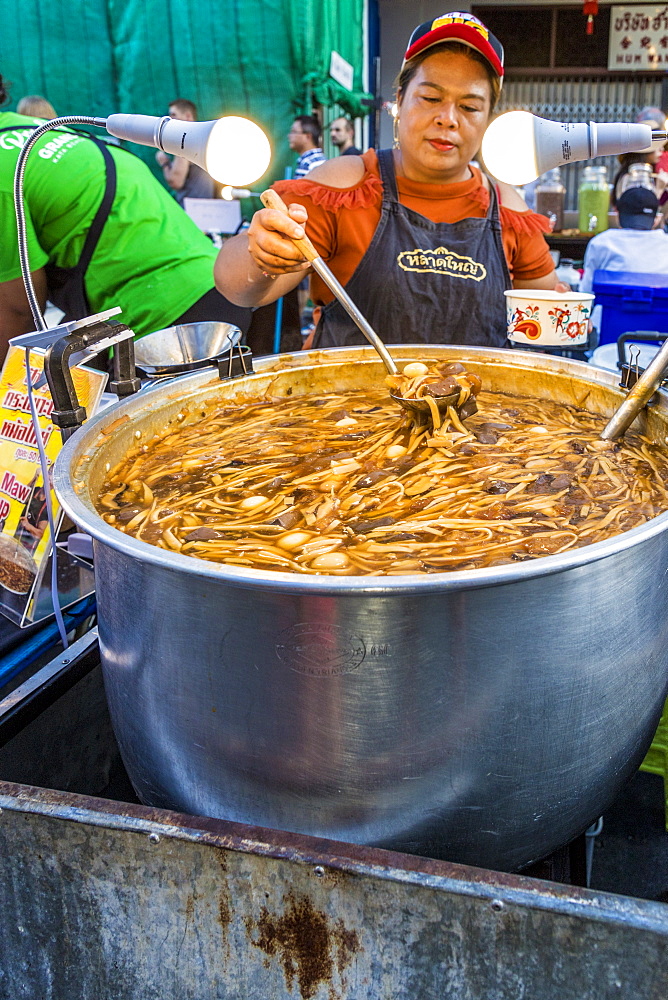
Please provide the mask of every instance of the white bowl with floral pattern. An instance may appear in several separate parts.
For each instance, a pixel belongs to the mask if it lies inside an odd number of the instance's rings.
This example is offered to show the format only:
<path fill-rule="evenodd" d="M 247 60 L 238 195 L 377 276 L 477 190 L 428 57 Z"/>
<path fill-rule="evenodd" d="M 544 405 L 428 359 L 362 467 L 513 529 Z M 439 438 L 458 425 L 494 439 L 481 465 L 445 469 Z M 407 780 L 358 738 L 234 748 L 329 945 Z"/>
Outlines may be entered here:
<path fill-rule="evenodd" d="M 505 290 L 508 331 L 508 337 L 511 342 L 520 345 L 571 348 L 584 347 L 588 340 L 588 328 L 594 300 L 594 294 L 579 292 L 562 292 L 526 289 Z"/>

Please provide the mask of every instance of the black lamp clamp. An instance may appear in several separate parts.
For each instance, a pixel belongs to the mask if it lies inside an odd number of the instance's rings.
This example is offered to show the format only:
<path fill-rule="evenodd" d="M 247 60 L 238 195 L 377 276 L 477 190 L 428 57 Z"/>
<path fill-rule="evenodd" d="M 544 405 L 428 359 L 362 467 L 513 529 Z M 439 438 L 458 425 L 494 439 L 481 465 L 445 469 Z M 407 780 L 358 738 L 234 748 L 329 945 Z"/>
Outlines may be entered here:
<path fill-rule="evenodd" d="M 113 345 L 113 374 L 109 388 L 121 398 L 131 395 L 139 390 L 141 383 L 135 372 L 133 334 L 131 329 L 115 320 L 97 320 L 93 316 L 91 325 L 81 326 L 52 343 L 46 351 L 44 369 L 54 405 L 51 417 L 53 423 L 60 428 L 63 439 L 67 440 L 86 418 L 86 410 L 79 402 L 70 369 L 72 356 L 84 354 L 84 358 L 74 359 L 79 362 L 100 352 Z"/>

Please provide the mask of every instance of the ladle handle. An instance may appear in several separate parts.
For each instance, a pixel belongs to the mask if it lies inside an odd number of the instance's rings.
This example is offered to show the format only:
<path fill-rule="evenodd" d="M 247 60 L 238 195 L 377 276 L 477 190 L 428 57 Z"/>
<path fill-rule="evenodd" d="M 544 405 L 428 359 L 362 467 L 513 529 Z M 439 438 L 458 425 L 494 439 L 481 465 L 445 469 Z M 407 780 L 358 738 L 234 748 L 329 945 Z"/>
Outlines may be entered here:
<path fill-rule="evenodd" d="M 295 245 L 310 262 L 315 270 L 353 320 L 363 334 L 380 356 L 388 372 L 392 375 L 398 374 L 397 366 L 381 340 L 320 255 L 307 236 L 301 239 L 290 238 Z M 279 211 L 289 216 L 287 207 L 280 197 L 275 191 L 269 189 L 261 193 L 261 200 L 265 207 Z"/>
<path fill-rule="evenodd" d="M 279 195 L 273 189 L 267 189 L 259 195 L 263 204 L 266 208 L 275 210 L 289 216 L 288 208 Z M 307 236 L 300 239 L 292 238 L 292 241 L 304 256 L 308 260 L 312 263 L 320 256 L 315 247 Z"/>
<path fill-rule="evenodd" d="M 630 390 L 626 398 L 615 412 L 601 434 L 602 440 L 615 440 L 624 433 L 657 389 L 668 366 L 668 339 L 666 341 L 637 381 Z"/>

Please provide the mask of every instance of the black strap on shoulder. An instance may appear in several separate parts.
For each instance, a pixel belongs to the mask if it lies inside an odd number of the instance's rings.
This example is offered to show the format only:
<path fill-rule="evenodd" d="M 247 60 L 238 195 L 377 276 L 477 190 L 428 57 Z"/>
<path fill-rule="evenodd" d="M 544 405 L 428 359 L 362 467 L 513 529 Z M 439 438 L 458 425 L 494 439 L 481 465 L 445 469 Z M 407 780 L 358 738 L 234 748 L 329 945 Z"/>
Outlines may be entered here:
<path fill-rule="evenodd" d="M 377 151 L 377 156 L 380 174 L 383 187 L 383 200 L 388 200 L 398 202 L 399 199 L 393 153 L 392 149 L 383 149 Z"/>
<path fill-rule="evenodd" d="M 85 287 L 85 275 L 108 217 L 115 197 L 117 186 L 117 174 L 115 161 L 107 144 L 86 132 L 70 129 L 68 133 L 88 140 L 97 146 L 103 158 L 105 167 L 105 181 L 102 197 L 88 230 L 79 259 L 72 268 L 62 268 L 48 262 L 44 268 L 46 274 L 50 299 L 65 312 L 65 320 L 78 319 L 90 312 Z M 15 128 L 2 128 L 0 131 L 15 131 Z M 26 126 L 33 129 L 40 126 Z"/>
<path fill-rule="evenodd" d="M 499 211 L 500 203 L 496 185 L 492 177 L 485 173 L 482 175 L 486 178 L 489 185 L 489 192 L 490 196 L 488 209 L 486 215 L 486 219 L 491 219 L 495 221 L 499 221 Z"/>
<path fill-rule="evenodd" d="M 105 164 L 106 171 L 105 186 L 102 199 L 88 231 L 79 260 L 72 271 L 83 275 L 86 271 L 96 247 L 110 210 L 116 193 L 117 179 L 116 165 L 107 143 L 85 131 L 72 128 L 66 131 L 89 140 L 95 144 L 101 151 Z M 0 132 L 15 131 L 24 128 L 36 129 L 41 126 L 33 125 L 13 126 L 0 128 Z"/>
<path fill-rule="evenodd" d="M 117 174 L 115 162 L 107 144 L 89 134 L 88 138 L 98 146 L 105 161 L 106 171 L 106 181 L 102 199 L 90 226 L 80 257 L 75 269 L 83 275 L 87 269 L 109 214 L 116 193 L 117 181 Z"/>
<path fill-rule="evenodd" d="M 66 130 L 80 137 L 92 141 L 100 150 L 104 159 L 106 168 L 106 179 L 105 188 L 102 199 L 88 233 L 81 256 L 76 268 L 85 270 L 91 258 L 114 199 L 116 191 L 116 182 L 117 176 L 115 162 L 110 152 L 108 144 L 87 132 L 73 128 Z M 0 132 L 16 131 L 22 128 L 29 128 L 33 130 L 41 126 L 31 125 L 29 126 L 7 126 L 0 128 Z"/>

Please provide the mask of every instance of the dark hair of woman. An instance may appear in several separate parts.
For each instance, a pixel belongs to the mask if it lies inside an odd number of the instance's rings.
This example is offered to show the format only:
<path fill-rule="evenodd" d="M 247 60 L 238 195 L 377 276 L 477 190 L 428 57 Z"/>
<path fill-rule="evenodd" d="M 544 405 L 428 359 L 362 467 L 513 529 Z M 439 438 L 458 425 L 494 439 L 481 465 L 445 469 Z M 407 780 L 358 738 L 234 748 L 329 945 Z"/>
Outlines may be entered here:
<path fill-rule="evenodd" d="M 494 110 L 499 98 L 501 90 L 501 81 L 485 58 L 475 50 L 465 44 L 458 42 L 445 41 L 429 48 L 418 54 L 405 65 L 395 81 L 395 87 L 398 100 L 416 73 L 418 68 L 427 57 L 440 52 L 452 52 L 463 55 L 478 63 L 484 68 L 490 84 L 490 113 Z"/>
<path fill-rule="evenodd" d="M 6 103 L 9 99 L 9 95 L 6 84 L 1 75 L 0 76 L 0 105 Z"/>

